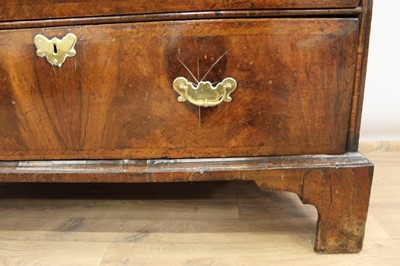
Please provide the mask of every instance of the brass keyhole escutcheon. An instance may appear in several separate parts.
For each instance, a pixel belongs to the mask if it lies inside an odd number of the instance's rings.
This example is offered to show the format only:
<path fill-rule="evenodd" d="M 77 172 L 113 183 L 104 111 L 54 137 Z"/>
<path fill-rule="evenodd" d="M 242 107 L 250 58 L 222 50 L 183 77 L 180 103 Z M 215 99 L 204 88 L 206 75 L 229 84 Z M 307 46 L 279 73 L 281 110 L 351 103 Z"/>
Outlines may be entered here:
<path fill-rule="evenodd" d="M 68 34 L 64 36 L 61 40 L 55 37 L 50 39 L 41 34 L 37 34 L 34 38 L 34 43 L 37 49 L 36 54 L 40 57 L 46 57 L 47 60 L 51 65 L 61 67 L 65 61 L 67 57 L 72 57 L 76 55 L 76 51 L 75 51 L 74 47 L 77 41 L 77 37 L 72 33 L 68 33 Z"/>

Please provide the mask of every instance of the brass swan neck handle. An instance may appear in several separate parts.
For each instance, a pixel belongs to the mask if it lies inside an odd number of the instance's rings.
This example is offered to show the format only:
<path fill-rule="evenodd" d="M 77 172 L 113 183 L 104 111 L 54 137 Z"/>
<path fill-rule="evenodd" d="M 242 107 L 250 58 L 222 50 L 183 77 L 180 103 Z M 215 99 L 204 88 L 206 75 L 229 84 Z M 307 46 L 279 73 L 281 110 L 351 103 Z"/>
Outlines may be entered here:
<path fill-rule="evenodd" d="M 225 78 L 222 82 L 218 82 L 214 87 L 211 82 L 207 81 L 201 81 L 196 85 L 189 81 L 183 77 L 179 77 L 174 80 L 173 85 L 174 90 L 179 94 L 178 101 L 181 102 L 189 101 L 191 103 L 197 106 L 205 107 L 216 106 L 223 102 L 231 102 L 232 98 L 229 95 L 237 88 L 237 83 L 235 79 L 230 77 Z"/>

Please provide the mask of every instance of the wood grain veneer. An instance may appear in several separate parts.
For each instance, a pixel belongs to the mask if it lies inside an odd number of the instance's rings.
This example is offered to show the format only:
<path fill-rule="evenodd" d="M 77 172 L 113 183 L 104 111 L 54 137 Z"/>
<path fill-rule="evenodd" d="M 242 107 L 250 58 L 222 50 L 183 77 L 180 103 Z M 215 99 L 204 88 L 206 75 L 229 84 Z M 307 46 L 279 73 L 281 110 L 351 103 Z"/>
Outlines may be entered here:
<path fill-rule="evenodd" d="M 0 45 L 17 44 L 0 51 L 2 63 L 0 78 L 3 82 L 2 99 L 0 123 L 8 126 L 0 128 L 0 160 L 64 158 L 81 159 L 85 158 L 104 159 L 129 158 L 248 156 L 318 153 L 341 153 L 345 151 L 356 56 L 353 52 L 356 47 L 358 27 L 358 19 L 242 19 L 234 20 L 119 24 L 111 25 L 7 31 L 0 35 Z M 216 59 L 225 53 L 229 52 L 211 71 L 207 77 L 212 83 L 229 76 L 235 77 L 239 86 L 232 96 L 235 101 L 212 108 L 202 109 L 176 100 L 177 94 L 172 88 L 172 81 L 179 76 L 184 76 L 194 81 L 181 62 L 194 72 L 199 81 Z M 74 32 L 79 40 L 76 46 L 77 56 L 68 59 L 61 68 L 53 68 L 45 59 L 36 57 L 31 44 L 33 36 L 39 32 L 51 36 L 61 36 L 63 32 Z"/>

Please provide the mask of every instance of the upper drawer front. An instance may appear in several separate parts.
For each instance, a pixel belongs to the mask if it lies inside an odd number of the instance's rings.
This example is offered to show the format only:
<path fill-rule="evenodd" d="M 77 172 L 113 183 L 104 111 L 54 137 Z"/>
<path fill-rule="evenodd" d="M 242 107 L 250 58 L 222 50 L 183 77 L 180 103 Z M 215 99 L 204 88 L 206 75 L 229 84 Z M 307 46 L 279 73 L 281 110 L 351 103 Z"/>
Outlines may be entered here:
<path fill-rule="evenodd" d="M 2 0 L 0 8 L 0 21 L 55 18 L 78 17 L 112 15 L 133 14 L 175 12 L 206 11 L 256 9 L 298 9 L 311 8 L 315 9 L 320 8 L 349 8 L 358 6 L 360 0 L 261 0 L 243 0 L 239 1 L 225 0 L 196 0 L 192 1 L 184 0 L 171 0 L 153 1 L 143 0 L 119 0 L 115 1 L 103 0 L 40 0 Z"/>
<path fill-rule="evenodd" d="M 345 149 L 350 106 L 355 70 L 358 20 L 350 18 L 340 19 L 319 19 L 243 19 L 123 24 L 1 31 L 0 39 L 0 159 L 113 158 L 205 157 L 323 153 L 342 153 Z M 205 81 L 218 82 L 229 76 L 237 80 L 237 88 L 231 95 L 233 100 L 214 107 L 198 107 L 188 102 L 177 102 L 178 95 L 172 85 L 177 76 L 193 80 L 188 68 L 199 81 L 206 74 Z M 60 37 L 72 31 L 78 38 L 75 48 L 77 56 L 68 58 L 60 68 L 51 66 L 45 58 L 37 57 L 33 41 L 35 35 L 40 32 L 48 37 Z"/>

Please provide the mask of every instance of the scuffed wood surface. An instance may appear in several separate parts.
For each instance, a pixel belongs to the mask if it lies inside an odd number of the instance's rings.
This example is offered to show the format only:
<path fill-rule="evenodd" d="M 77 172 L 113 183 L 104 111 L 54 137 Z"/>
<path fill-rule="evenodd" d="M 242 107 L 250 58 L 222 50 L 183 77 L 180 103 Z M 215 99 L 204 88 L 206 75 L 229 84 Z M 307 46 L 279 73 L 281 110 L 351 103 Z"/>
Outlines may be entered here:
<path fill-rule="evenodd" d="M 195 181 L 242 179 L 246 179 L 250 176 L 273 170 L 301 170 L 317 168 L 345 168 L 370 166 L 371 162 L 359 153 L 347 153 L 343 155 L 315 155 L 268 157 L 224 158 L 194 159 L 168 159 L 146 160 L 85 160 L 53 161 L 18 161 L 0 162 L 0 181 L 25 182 L 33 181 L 74 182 L 77 178 L 82 182 L 146 182 Z"/>
<path fill-rule="evenodd" d="M 2 0 L 2 4 L 0 7 L 0 21 L 52 18 L 85 17 L 92 16 L 117 15 L 152 13 L 179 12 L 213 11 L 253 9 L 274 9 L 335 8 L 353 8 L 358 6 L 360 0 L 257 0 L 244 1 L 216 0 L 203 0 L 199 1 L 175 0 L 154 1 L 132 0 L 125 0 L 113 1 L 111 5 L 109 0 L 99 0 L 95 1 L 89 0 L 65 0 L 61 1 L 47 0 Z"/>

